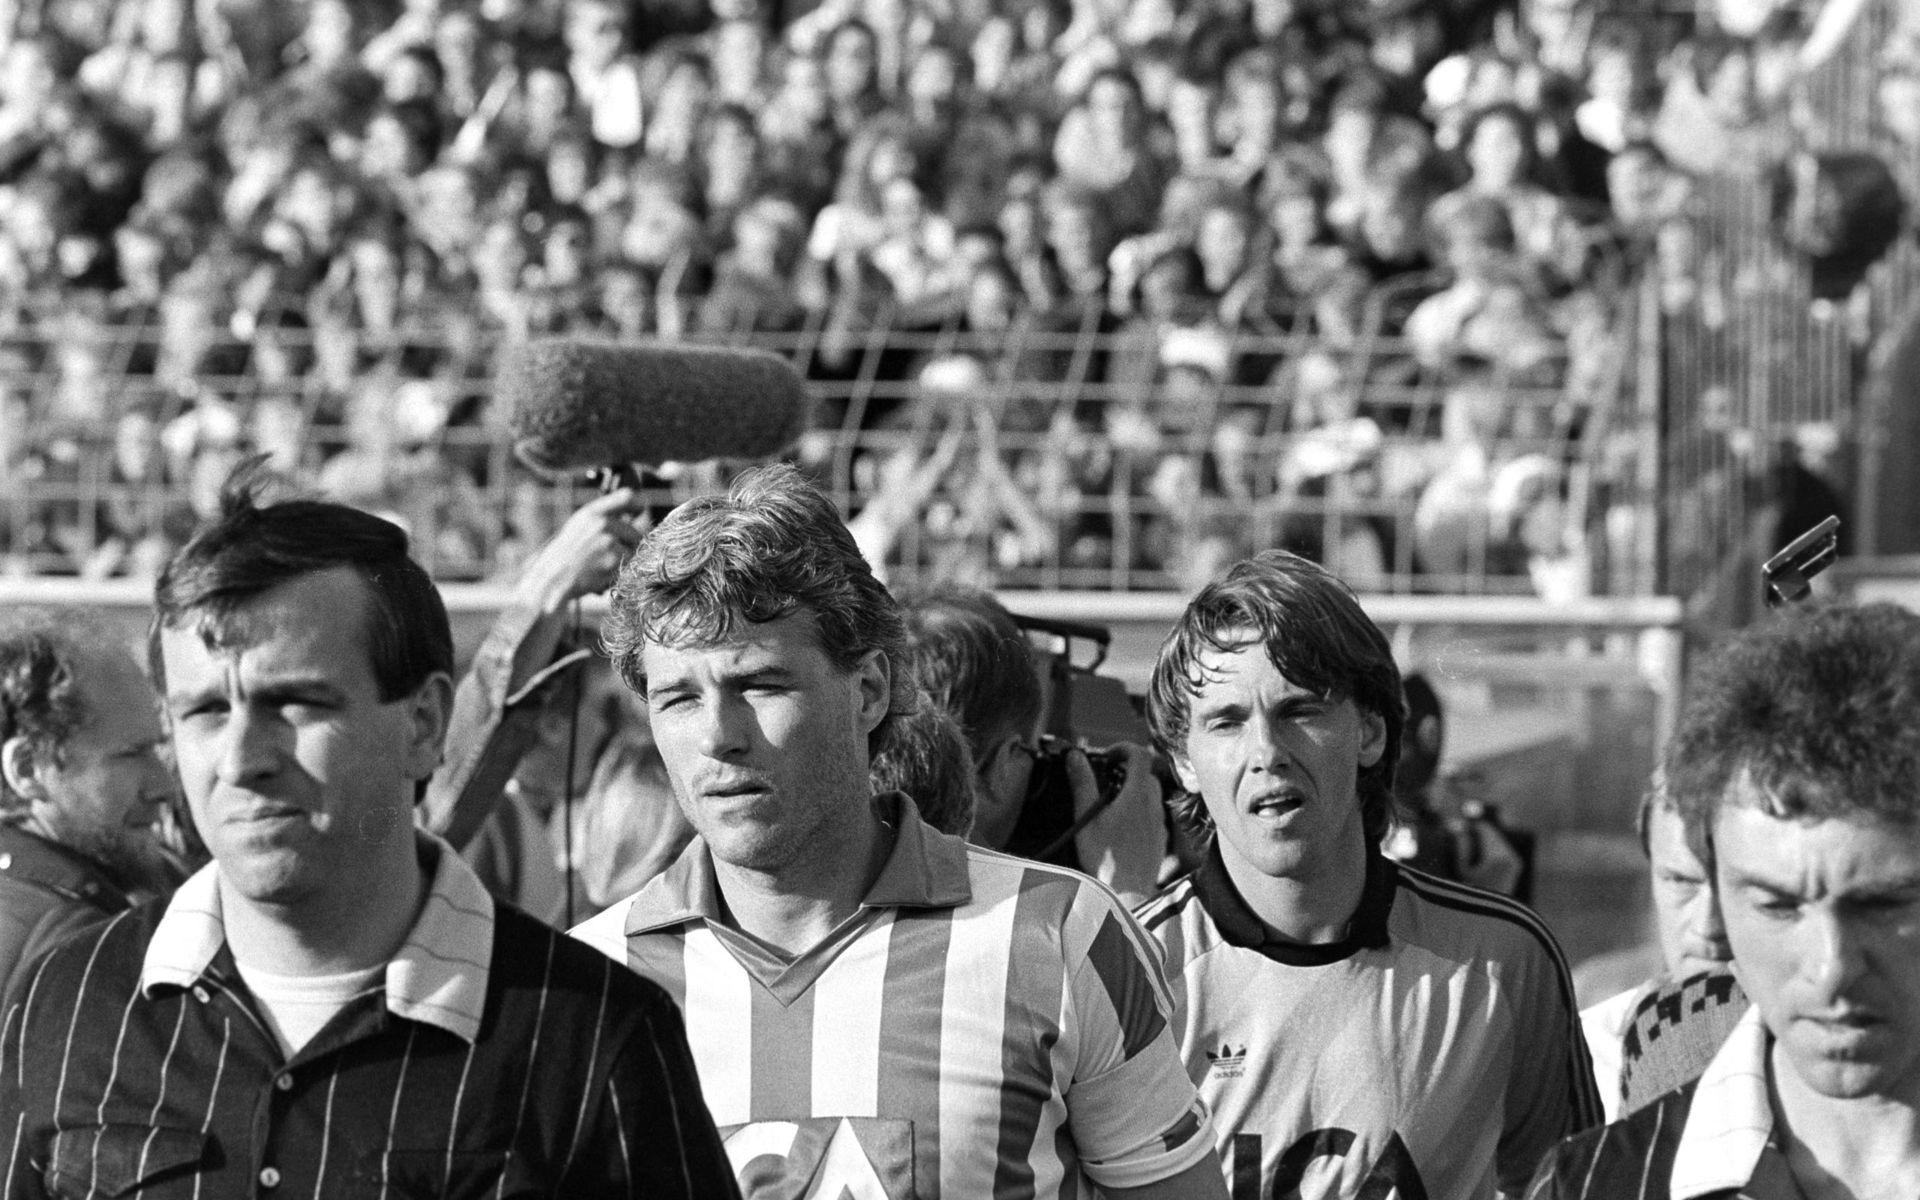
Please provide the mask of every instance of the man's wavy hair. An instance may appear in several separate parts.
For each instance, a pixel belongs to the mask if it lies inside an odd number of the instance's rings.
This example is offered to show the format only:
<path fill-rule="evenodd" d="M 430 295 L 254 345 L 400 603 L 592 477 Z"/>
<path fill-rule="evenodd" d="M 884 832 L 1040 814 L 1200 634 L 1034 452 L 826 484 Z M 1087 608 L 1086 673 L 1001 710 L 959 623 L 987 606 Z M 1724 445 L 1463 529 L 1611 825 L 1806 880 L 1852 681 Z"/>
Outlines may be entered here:
<path fill-rule="evenodd" d="M 110 642 L 112 635 L 103 624 L 79 612 L 26 608 L 0 615 L 0 743 L 22 737 L 37 761 L 62 766 L 67 742 L 86 725 L 92 711 L 78 679 L 82 658 Z M 25 817 L 29 803 L 0 780 L 0 824 Z"/>
<path fill-rule="evenodd" d="M 1730 802 L 1731 785 L 1746 779 L 1763 812 L 1778 818 L 1814 821 L 1869 816 L 1905 825 L 1920 825 L 1920 616 L 1888 603 L 1861 606 L 1827 605 L 1792 610 L 1732 635 L 1704 659 L 1690 681 L 1678 728 L 1663 758 L 1667 787 L 1687 825 L 1690 842 L 1709 847 L 1714 813 Z"/>
<path fill-rule="evenodd" d="M 1201 658 L 1209 652 L 1229 652 L 1251 644 L 1262 644 L 1275 667 L 1293 684 L 1332 699 L 1345 699 L 1384 722 L 1385 747 L 1377 763 L 1358 771 L 1357 790 L 1366 838 L 1374 845 L 1388 832 L 1392 819 L 1392 783 L 1401 748 L 1405 709 L 1400 675 L 1387 640 L 1344 582 L 1316 563 L 1285 551 L 1269 550 L 1233 566 L 1225 577 L 1209 584 L 1191 601 L 1160 649 L 1148 691 L 1148 718 L 1160 751 L 1170 757 L 1185 753 L 1192 704 L 1206 680 Z M 1214 825 L 1201 797 L 1184 793 L 1170 804 L 1176 818 L 1194 832 L 1209 836 Z"/>
<path fill-rule="evenodd" d="M 896 719 L 914 711 L 916 690 L 901 617 L 894 599 L 874 576 L 833 504 L 790 466 L 777 464 L 752 468 L 738 477 L 725 495 L 702 496 L 683 503 L 647 535 L 619 571 L 602 631 L 603 643 L 622 679 L 642 697 L 647 691 L 641 652 L 646 644 L 681 647 L 717 644 L 733 636 L 744 627 L 803 613 L 814 620 L 821 649 L 836 668 L 851 673 L 868 652 L 879 650 L 889 666 L 889 711 L 868 738 L 869 759 L 884 751 Z"/>
<path fill-rule="evenodd" d="M 381 703 L 391 703 L 413 694 L 435 673 L 453 675 L 454 651 L 448 613 L 430 575 L 410 556 L 407 532 L 388 520 L 342 504 L 303 498 L 265 502 L 277 480 L 263 470 L 263 456 L 243 462 L 223 485 L 218 516 L 200 528 L 164 567 L 157 581 L 148 642 L 149 668 L 156 683 L 165 685 L 160 643 L 161 630 L 190 626 L 215 645 L 237 634 L 236 617 L 267 591 L 307 575 L 340 567 L 350 568 L 365 583 L 368 601 L 364 619 L 373 673 Z"/>

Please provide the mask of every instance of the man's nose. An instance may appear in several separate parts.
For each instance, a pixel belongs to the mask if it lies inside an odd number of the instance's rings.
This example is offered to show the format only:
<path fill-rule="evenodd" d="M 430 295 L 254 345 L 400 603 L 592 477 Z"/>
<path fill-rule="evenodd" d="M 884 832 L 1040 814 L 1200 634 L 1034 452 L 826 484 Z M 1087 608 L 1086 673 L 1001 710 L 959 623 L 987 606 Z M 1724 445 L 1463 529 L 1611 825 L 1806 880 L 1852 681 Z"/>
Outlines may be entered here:
<path fill-rule="evenodd" d="M 750 708 L 744 701 L 737 699 L 721 698 L 703 707 L 699 719 L 701 723 L 698 732 L 700 750 L 706 757 L 722 760 L 729 759 L 744 751 L 750 739 L 747 732 L 750 723 Z"/>
<path fill-rule="evenodd" d="M 245 705 L 235 704 L 230 712 L 222 731 L 216 767 L 219 779 L 226 784 L 239 784 L 272 772 L 278 756 L 277 735 L 266 718 L 250 713 Z"/>
<path fill-rule="evenodd" d="M 1286 746 L 1284 730 L 1281 723 L 1265 715 L 1255 714 L 1246 722 L 1244 742 L 1249 763 L 1257 769 L 1272 772 L 1289 764 L 1291 756 Z"/>
<path fill-rule="evenodd" d="M 1687 905 L 1685 913 L 1686 930 L 1697 954 L 1718 959 L 1727 959 L 1727 936 L 1717 894 L 1711 883 L 1701 885 Z"/>
<path fill-rule="evenodd" d="M 1802 933 L 1802 976 L 1816 988 L 1818 999 L 1828 1002 L 1839 1000 L 1865 969 L 1865 949 L 1859 933 L 1844 915 L 1826 911 L 1817 911 L 1806 916 Z"/>

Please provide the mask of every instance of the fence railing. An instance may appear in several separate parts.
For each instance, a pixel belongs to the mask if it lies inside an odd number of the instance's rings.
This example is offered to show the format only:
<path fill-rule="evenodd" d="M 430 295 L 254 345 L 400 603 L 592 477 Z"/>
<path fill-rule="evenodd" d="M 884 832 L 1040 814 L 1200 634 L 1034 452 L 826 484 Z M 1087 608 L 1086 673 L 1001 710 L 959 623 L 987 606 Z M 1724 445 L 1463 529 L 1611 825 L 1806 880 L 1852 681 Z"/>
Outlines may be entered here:
<path fill-rule="evenodd" d="M 987 334 L 948 320 L 910 325 L 885 319 L 711 339 L 762 346 L 791 356 L 809 377 L 815 420 L 790 456 L 832 493 L 872 557 L 895 578 L 950 576 L 1009 589 L 1159 591 L 1188 588 L 1221 560 L 1276 544 L 1314 555 L 1370 593 L 1637 595 L 1652 591 L 1647 532 L 1655 518 L 1652 419 L 1636 396 L 1634 315 L 1623 306 L 1614 341 L 1507 369 L 1434 360 L 1375 322 L 1369 334 L 1333 342 L 1302 326 L 1233 331 L 1190 325 L 1030 320 Z M 401 520 L 429 568 L 446 581 L 503 579 L 584 497 L 577 486 L 537 478 L 513 459 L 491 373 L 501 341 L 420 328 L 385 333 L 285 325 L 245 332 L 68 312 L 0 328 L 0 574 L 110 577 L 145 574 L 206 510 L 231 464 L 256 451 L 302 483 Z M 738 463 L 655 470 L 646 476 L 650 504 L 663 508 L 722 480 Z"/>

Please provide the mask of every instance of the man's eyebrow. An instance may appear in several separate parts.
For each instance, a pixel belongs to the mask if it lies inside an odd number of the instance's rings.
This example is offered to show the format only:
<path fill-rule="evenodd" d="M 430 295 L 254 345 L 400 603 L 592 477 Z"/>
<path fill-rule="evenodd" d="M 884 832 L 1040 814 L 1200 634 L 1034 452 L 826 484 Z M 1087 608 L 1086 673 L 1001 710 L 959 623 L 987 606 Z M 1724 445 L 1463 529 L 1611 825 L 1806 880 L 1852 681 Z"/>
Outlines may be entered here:
<path fill-rule="evenodd" d="M 798 676 L 791 667 L 779 664 L 770 664 L 763 666 L 750 666 L 729 676 L 739 682 L 781 682 L 790 681 Z"/>
<path fill-rule="evenodd" d="M 1782 881 L 1765 877 L 1734 867 L 1726 867 L 1722 882 L 1725 886 L 1757 889 L 1781 895 L 1799 895 L 1797 885 L 1790 881 Z"/>
<path fill-rule="evenodd" d="M 225 689 L 213 687 L 203 687 L 195 689 L 176 688 L 168 690 L 163 698 L 167 709 L 177 709 L 199 703 L 209 699 L 225 699 Z"/>
<path fill-rule="evenodd" d="M 316 699 L 338 701 L 346 698 L 347 693 L 333 681 L 317 676 L 290 676 L 259 681 L 248 688 L 249 695 L 255 698 L 272 701 Z"/>
<path fill-rule="evenodd" d="M 348 694 L 332 681 L 319 676 L 290 676 L 285 678 L 262 680 L 246 688 L 246 698 L 273 703 L 295 701 L 343 702 Z M 211 700 L 229 701 L 233 698 L 223 684 L 215 683 L 202 688 L 172 691 L 167 694 L 167 705 L 176 708 Z"/>

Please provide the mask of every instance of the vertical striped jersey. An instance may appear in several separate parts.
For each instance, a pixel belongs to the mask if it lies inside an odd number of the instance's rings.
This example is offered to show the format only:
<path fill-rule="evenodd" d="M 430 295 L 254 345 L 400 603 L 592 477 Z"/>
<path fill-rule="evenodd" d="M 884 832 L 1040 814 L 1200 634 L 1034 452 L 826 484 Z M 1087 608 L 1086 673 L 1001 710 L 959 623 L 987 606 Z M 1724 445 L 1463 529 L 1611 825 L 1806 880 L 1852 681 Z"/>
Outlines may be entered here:
<path fill-rule="evenodd" d="M 576 929 L 574 934 L 663 984 L 683 1008 L 705 1095 L 747 1196 L 911 1200 L 1090 1196 L 1081 1174 L 1103 1185 L 1130 1188 L 1172 1176 L 1207 1158 L 1212 1134 L 1171 1039 L 1167 986 L 1150 943 L 1110 891 L 1078 873 L 975 848 L 920 822 L 910 802 L 895 794 L 895 845 L 857 912 L 816 946 L 791 960 L 722 922 L 712 862 L 701 840 L 641 892 Z"/>
<path fill-rule="evenodd" d="M 1538 1163 L 1562 1137 L 1597 1123 L 1600 1112 L 1566 967 L 1550 933 L 1529 910 L 1505 898 L 1434 879 L 1370 852 L 1363 896 L 1343 941 L 1307 946 L 1273 940 L 1231 883 L 1216 847 L 1210 847 L 1199 869 L 1140 910 L 1141 921 L 1164 948 L 1176 1001 L 1175 1025 L 1189 1073 L 1212 1110 L 1233 1200 L 1287 1196 L 1477 1198 L 1524 1189 Z"/>
<path fill-rule="evenodd" d="M 0 1198 L 19 1200 L 46 1196 L 243 1197 L 500 1197 L 526 1194 L 697 1199 L 734 1195 L 733 1175 L 705 1110 L 678 1014 L 663 992 L 512 908 L 496 906 L 452 849 L 427 839 L 421 851 L 432 885 L 408 938 L 376 984 L 348 1004 L 289 1059 L 283 1055 L 233 963 L 211 866 L 173 896 L 129 911 L 54 950 L 31 976 L 0 1029 Z"/>

